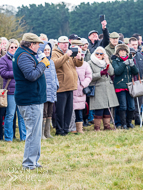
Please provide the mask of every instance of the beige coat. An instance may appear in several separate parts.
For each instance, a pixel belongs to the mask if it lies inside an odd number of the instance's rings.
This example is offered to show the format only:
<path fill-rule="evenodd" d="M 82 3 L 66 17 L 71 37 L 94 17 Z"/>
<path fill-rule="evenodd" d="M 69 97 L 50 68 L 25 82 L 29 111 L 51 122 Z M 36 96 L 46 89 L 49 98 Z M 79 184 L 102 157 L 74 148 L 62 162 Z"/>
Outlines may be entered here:
<path fill-rule="evenodd" d="M 59 92 L 72 91 L 77 89 L 77 82 L 78 78 L 76 70 L 76 67 L 78 67 L 82 66 L 83 62 L 83 59 L 79 60 L 75 58 L 69 57 L 66 53 L 64 54 L 56 47 L 55 47 L 52 52 L 52 57 L 50 58 L 54 61 L 56 70 L 59 83 L 59 88 L 57 92 Z"/>
<path fill-rule="evenodd" d="M 109 75 L 107 78 L 106 75 L 101 76 L 100 71 L 106 68 L 106 65 L 105 68 L 103 68 L 99 67 L 96 63 L 96 61 L 94 62 L 90 60 L 89 62 L 88 62 L 91 68 L 92 72 L 92 82 L 90 83 L 90 87 L 91 86 L 95 85 L 95 95 L 94 97 L 90 97 L 90 110 L 94 110 L 103 109 L 110 107 L 115 107 L 119 105 L 117 97 L 115 91 L 114 87 L 113 82 L 110 77 Z M 114 73 L 114 70 L 111 64 L 110 64 L 108 72 L 110 76 L 111 75 L 111 77 Z"/>

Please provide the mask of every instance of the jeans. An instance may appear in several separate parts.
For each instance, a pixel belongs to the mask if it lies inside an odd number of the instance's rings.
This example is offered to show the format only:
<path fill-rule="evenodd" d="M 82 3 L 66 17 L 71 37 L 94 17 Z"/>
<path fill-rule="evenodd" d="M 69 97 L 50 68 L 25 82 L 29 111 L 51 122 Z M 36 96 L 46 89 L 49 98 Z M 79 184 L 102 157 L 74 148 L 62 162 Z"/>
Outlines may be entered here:
<path fill-rule="evenodd" d="M 117 97 L 119 102 L 119 112 L 121 110 L 122 111 L 126 111 L 126 110 L 130 111 L 134 111 L 135 109 L 135 107 L 134 98 L 130 96 L 129 92 L 127 91 L 122 91 L 117 93 Z"/>
<path fill-rule="evenodd" d="M 40 157 L 41 149 L 41 139 L 42 129 L 43 111 L 43 104 L 39 104 L 37 105 L 19 106 L 18 107 L 21 114 L 24 120 L 26 127 L 26 135 L 25 148 L 24 152 L 23 163 L 22 164 L 24 168 L 27 168 L 32 169 L 38 166 L 38 161 Z"/>
<path fill-rule="evenodd" d="M 82 122 L 83 120 L 83 110 L 75 110 L 76 119 L 75 122 Z"/>
<path fill-rule="evenodd" d="M 69 127 L 72 115 L 73 109 L 73 91 L 67 91 L 65 92 L 61 92 L 57 93 L 56 111 L 56 114 L 57 118 L 56 116 L 57 121 L 56 126 L 56 134 L 61 134 L 68 133 L 69 131 Z"/>
<path fill-rule="evenodd" d="M 94 110 L 89 110 L 88 120 L 89 122 L 94 120 Z"/>
<path fill-rule="evenodd" d="M 25 140 L 26 136 L 26 130 L 25 126 L 24 121 L 20 113 L 16 107 L 15 98 L 14 100 L 14 95 L 8 95 L 7 97 L 8 105 L 6 109 L 6 114 L 4 124 L 4 133 L 5 141 L 12 141 L 13 139 L 13 121 L 16 109 L 17 109 L 18 118 L 19 128 L 20 136 L 20 140 Z"/>

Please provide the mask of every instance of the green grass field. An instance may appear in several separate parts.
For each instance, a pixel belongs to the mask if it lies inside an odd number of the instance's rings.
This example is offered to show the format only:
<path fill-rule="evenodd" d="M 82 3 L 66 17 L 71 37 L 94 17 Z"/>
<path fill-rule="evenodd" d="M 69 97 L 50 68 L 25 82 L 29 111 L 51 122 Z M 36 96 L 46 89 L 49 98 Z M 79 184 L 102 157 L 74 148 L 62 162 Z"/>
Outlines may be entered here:
<path fill-rule="evenodd" d="M 31 171 L 22 169 L 22 162 L 24 150 L 24 142 L 16 140 L 12 143 L 7 143 L 3 141 L 0 142 L 0 190 L 73 190 L 120 190 L 118 189 L 127 190 L 143 190 L 143 128 L 136 127 L 135 129 L 126 131 L 126 130 L 107 131 L 93 132 L 93 126 L 86 128 L 84 128 L 85 133 L 77 135 L 73 134 L 69 134 L 66 136 L 56 136 L 52 139 L 42 140 L 41 147 L 41 156 L 39 162 L 43 167 L 42 169 L 38 169 Z M 52 129 L 52 135 L 54 135 L 54 129 Z M 18 138 L 18 130 L 16 135 Z"/>

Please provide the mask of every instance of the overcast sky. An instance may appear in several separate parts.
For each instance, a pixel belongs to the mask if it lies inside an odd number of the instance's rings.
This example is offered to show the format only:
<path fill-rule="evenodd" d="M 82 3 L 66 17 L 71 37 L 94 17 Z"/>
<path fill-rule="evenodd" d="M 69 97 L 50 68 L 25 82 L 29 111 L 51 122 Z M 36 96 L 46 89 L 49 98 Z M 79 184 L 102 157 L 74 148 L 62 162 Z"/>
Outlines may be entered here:
<path fill-rule="evenodd" d="M 45 2 L 49 3 L 53 2 L 51 3 L 58 3 L 63 1 L 61 0 L 0 0 L 0 5 L 7 4 L 7 5 L 11 5 L 15 7 L 21 6 L 20 7 L 23 5 L 35 4 L 39 5 L 37 4 L 43 4 L 44 6 Z M 63 0 L 64 2 L 73 4 L 77 5 L 81 3 L 81 2 L 85 2 L 85 3 L 89 2 L 92 3 L 96 1 L 97 2 L 105 2 L 110 0 Z"/>

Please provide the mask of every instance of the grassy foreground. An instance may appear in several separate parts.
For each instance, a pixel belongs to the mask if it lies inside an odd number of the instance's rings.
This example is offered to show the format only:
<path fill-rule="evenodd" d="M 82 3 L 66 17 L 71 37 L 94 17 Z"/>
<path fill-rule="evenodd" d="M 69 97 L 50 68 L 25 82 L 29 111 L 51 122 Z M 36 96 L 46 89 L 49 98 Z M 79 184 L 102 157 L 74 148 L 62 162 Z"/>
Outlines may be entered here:
<path fill-rule="evenodd" d="M 139 190 L 143 189 L 143 128 L 136 127 L 135 129 L 127 131 L 123 130 L 94 132 L 93 130 L 93 126 L 86 128 L 84 128 L 85 132 L 83 135 L 79 135 L 69 134 L 63 137 L 55 135 L 53 139 L 42 140 L 41 156 L 39 162 L 43 167 L 42 169 L 38 169 L 31 171 L 24 171 L 22 168 L 22 162 L 25 143 L 15 139 L 13 143 L 7 143 L 3 141 L 0 141 L 0 190 L 73 190 L 117 190 L 121 189 L 128 190 Z M 54 136 L 54 129 L 52 129 L 52 133 Z M 18 131 L 17 136 L 18 138 Z"/>

